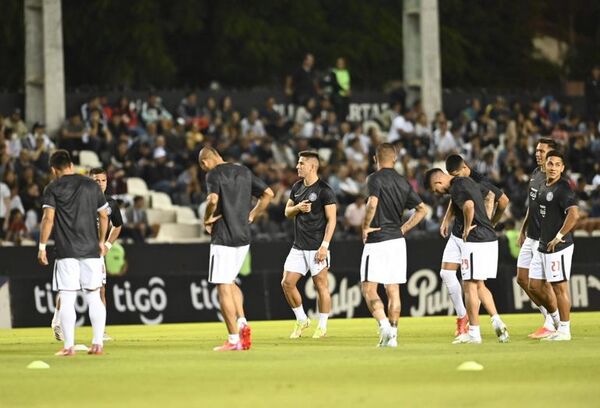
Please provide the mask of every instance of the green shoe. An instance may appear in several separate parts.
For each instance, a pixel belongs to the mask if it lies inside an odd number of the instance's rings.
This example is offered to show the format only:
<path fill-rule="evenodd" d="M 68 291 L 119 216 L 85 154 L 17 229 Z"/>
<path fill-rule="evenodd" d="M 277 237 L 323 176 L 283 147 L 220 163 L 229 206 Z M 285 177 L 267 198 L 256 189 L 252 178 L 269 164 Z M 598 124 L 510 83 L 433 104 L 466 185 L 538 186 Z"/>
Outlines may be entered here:
<path fill-rule="evenodd" d="M 307 318 L 306 320 L 302 321 L 296 321 L 293 332 L 291 333 L 290 337 L 291 339 L 300 338 L 301 336 L 303 331 L 310 326 L 310 319 Z"/>
<path fill-rule="evenodd" d="M 315 331 L 312 337 L 313 338 L 321 338 L 326 337 L 326 334 L 327 330 L 323 328 L 319 327 L 315 330 Z"/>

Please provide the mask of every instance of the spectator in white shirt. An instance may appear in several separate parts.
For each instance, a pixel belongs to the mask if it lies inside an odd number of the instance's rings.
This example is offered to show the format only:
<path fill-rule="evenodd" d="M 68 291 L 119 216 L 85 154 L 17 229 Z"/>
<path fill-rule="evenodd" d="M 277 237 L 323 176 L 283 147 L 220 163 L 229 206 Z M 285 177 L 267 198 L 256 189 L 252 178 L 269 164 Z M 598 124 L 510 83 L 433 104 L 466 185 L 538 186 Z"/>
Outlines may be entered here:
<path fill-rule="evenodd" d="M 350 204 L 346 209 L 344 215 L 344 224 L 346 228 L 360 234 L 362 229 L 362 223 L 366 213 L 365 197 L 358 195 L 353 203 Z"/>

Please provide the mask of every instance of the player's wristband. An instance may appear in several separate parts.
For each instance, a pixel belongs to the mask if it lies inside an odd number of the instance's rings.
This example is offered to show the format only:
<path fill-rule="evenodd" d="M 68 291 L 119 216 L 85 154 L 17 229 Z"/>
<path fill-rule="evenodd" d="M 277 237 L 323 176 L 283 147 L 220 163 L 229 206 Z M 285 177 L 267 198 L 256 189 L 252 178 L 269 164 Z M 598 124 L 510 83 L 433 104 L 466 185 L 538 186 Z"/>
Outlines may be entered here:
<path fill-rule="evenodd" d="M 107 240 L 104 244 L 108 251 L 109 250 L 112 248 L 113 244 L 108 241 Z"/>
<path fill-rule="evenodd" d="M 39 250 L 41 251 L 45 251 L 46 249 L 47 244 L 46 243 L 42 243 L 40 242 L 38 246 Z"/>
<path fill-rule="evenodd" d="M 329 247 L 329 242 L 327 241 L 322 241 L 321 246 L 322 247 L 326 248 L 327 250 Z"/>
<path fill-rule="evenodd" d="M 561 239 L 565 236 L 559 232 L 558 232 L 555 237 L 556 239 L 561 240 L 563 240 Z"/>

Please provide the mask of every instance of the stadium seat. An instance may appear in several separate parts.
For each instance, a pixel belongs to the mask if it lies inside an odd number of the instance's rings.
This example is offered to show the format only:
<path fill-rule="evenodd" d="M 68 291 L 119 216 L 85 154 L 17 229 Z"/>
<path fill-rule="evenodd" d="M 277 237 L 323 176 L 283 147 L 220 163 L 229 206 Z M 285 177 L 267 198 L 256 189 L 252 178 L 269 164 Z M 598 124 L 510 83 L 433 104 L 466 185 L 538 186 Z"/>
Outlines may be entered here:
<path fill-rule="evenodd" d="M 594 230 L 593 232 L 592 230 L 591 236 L 594 237 L 600 237 L 600 230 Z"/>
<path fill-rule="evenodd" d="M 576 230 L 573 232 L 573 236 L 576 237 L 589 237 L 590 235 L 587 231 L 583 230 Z"/>
<path fill-rule="evenodd" d="M 102 164 L 97 154 L 93 151 L 85 150 L 79 151 L 79 161 L 81 166 L 89 168 L 93 168 L 102 167 Z"/>
<path fill-rule="evenodd" d="M 194 212 L 191 208 L 182 206 L 173 206 L 176 214 L 176 222 L 182 224 L 200 224 L 200 220 L 196 216 Z"/>
<path fill-rule="evenodd" d="M 143 179 L 135 177 L 129 177 L 127 180 L 127 190 L 129 195 L 135 196 L 137 195 L 145 197 L 149 196 L 149 191 L 146 183 Z"/>
<path fill-rule="evenodd" d="M 155 224 L 174 223 L 176 222 L 176 212 L 173 210 L 168 210 L 151 208 L 146 210 L 149 225 Z"/>
<path fill-rule="evenodd" d="M 319 156 L 322 163 L 329 163 L 332 153 L 332 149 L 330 148 L 319 148 L 318 151 Z"/>
<path fill-rule="evenodd" d="M 202 234 L 200 225 L 185 224 L 171 223 L 165 223 L 160 226 L 158 234 L 155 238 L 147 240 L 150 243 L 175 243 L 198 242 L 202 242 L 208 240 L 209 238 L 203 236 Z"/>
<path fill-rule="evenodd" d="M 151 190 L 149 191 L 150 199 L 150 208 L 161 209 L 173 209 L 173 205 L 170 197 L 168 194 Z"/>

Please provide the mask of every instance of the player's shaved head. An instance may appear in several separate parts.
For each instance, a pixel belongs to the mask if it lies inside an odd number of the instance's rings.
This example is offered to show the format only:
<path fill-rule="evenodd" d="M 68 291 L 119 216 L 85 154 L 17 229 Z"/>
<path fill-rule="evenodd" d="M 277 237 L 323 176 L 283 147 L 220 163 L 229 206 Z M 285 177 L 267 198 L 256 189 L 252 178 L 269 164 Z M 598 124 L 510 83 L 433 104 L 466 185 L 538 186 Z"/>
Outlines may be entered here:
<path fill-rule="evenodd" d="M 394 146 L 390 143 L 382 143 L 376 147 L 376 156 L 378 163 L 385 163 L 387 164 L 394 163 L 397 157 L 397 152 Z"/>
<path fill-rule="evenodd" d="M 209 146 L 205 146 L 199 153 L 198 159 L 200 167 L 202 168 L 202 170 L 207 172 L 211 170 L 219 164 L 223 163 L 223 159 L 217 150 Z"/>
<path fill-rule="evenodd" d="M 217 150 L 212 147 L 208 146 L 207 146 L 203 148 L 202 148 L 199 154 L 199 160 L 207 159 L 212 158 L 219 158 L 221 157 Z"/>

